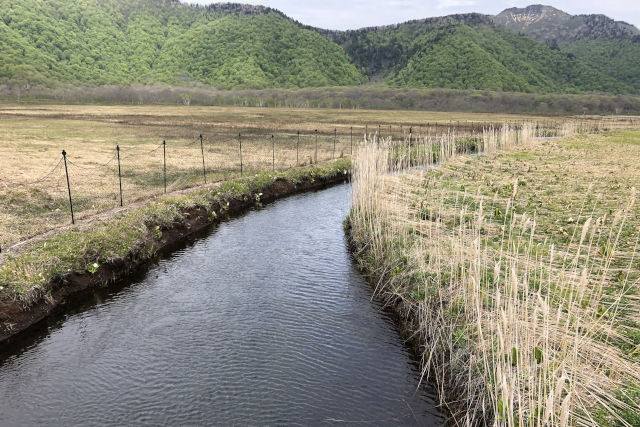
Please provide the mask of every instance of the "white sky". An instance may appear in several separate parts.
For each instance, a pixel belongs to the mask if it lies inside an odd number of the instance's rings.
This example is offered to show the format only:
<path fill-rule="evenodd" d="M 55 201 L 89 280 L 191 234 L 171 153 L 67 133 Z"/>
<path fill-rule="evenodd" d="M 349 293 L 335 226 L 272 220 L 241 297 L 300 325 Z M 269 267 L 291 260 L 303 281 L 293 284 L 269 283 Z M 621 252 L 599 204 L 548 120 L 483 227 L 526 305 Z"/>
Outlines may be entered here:
<path fill-rule="evenodd" d="M 458 13 L 473 12 L 488 14 L 496 14 L 509 7 L 523 7 L 536 1 L 505 0 L 341 0 L 234 0 L 239 3 L 261 4 L 272 7 L 305 24 L 328 29 L 355 29 L 363 27 L 398 23 L 410 20 Z M 623 20 L 640 28 L 640 0 L 557 0 L 544 3 L 555 7 L 571 14 L 588 14 L 597 13 L 604 14 L 616 20 Z M 181 0 L 190 3 L 208 4 L 217 2 L 210 0 Z"/>

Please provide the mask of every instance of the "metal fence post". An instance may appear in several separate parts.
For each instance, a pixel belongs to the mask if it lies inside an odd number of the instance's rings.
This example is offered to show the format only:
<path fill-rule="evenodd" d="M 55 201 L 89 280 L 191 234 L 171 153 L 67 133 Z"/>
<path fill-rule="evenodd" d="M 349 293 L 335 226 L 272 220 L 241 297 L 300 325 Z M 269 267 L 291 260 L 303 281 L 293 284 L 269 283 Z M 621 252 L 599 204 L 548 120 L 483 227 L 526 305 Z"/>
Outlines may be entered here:
<path fill-rule="evenodd" d="M 240 175 L 243 176 L 243 167 L 242 148 L 242 138 L 240 133 L 238 136 L 239 144 L 239 148 L 240 166 Z"/>
<path fill-rule="evenodd" d="M 203 146 L 203 136 L 204 135 L 200 134 L 200 139 L 202 158 L 203 170 L 204 180 L 204 184 L 207 184 L 206 168 L 205 164 L 205 160 Z"/>
<path fill-rule="evenodd" d="M 123 200 L 122 181 L 121 172 L 120 153 L 120 149 L 118 144 L 116 147 L 117 154 L 118 168 L 119 183 L 120 199 L 120 205 L 122 208 L 123 204 Z"/>
<path fill-rule="evenodd" d="M 167 188 L 166 169 L 166 140 L 163 140 L 163 170 L 164 190 L 165 195 L 167 192 Z"/>
<path fill-rule="evenodd" d="M 315 133 L 315 163 L 318 163 L 318 131 L 316 128 Z"/>
<path fill-rule="evenodd" d="M 300 135 L 300 131 L 297 131 L 297 136 L 296 153 L 296 167 L 299 166 L 299 153 Z"/>
<path fill-rule="evenodd" d="M 334 128 L 334 141 L 333 148 L 332 159 L 335 159 L 336 144 L 337 136 L 337 128 Z"/>
<path fill-rule="evenodd" d="M 74 214 L 72 200 L 70 185 L 69 175 L 68 171 L 66 155 L 67 154 L 65 150 L 63 150 L 62 153 L 64 161 L 66 178 L 67 182 L 68 192 L 69 199 L 72 224 L 75 224 Z"/>
<path fill-rule="evenodd" d="M 272 145 L 272 170 L 275 171 L 275 140 L 274 135 L 271 135 Z"/>

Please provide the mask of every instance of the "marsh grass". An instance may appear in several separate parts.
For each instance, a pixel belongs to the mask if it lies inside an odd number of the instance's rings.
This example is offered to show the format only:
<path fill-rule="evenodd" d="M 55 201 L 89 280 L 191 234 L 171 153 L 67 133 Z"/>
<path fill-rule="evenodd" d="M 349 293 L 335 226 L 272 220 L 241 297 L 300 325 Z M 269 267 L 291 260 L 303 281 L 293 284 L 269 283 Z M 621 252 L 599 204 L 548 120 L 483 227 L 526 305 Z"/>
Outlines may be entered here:
<path fill-rule="evenodd" d="M 213 124 L 204 114 L 205 108 L 195 116 L 175 114 L 181 109 L 169 110 L 167 116 L 145 114 L 164 110 L 160 107 L 125 114 L 119 107 L 96 107 L 94 112 L 83 114 L 82 110 L 72 107 L 62 107 L 5 109 L 2 124 L 4 138 L 0 154 L 3 159 L 0 169 L 0 248 L 6 251 L 13 244 L 70 223 L 69 204 L 64 166 L 61 154 L 63 148 L 67 153 L 69 178 L 76 219 L 83 220 L 120 206 L 120 199 L 116 145 L 120 146 L 123 200 L 125 206 L 164 194 L 164 157 L 162 141 L 166 140 L 166 166 L 167 194 L 204 184 L 203 156 L 198 135 L 204 133 L 204 158 L 208 184 L 240 177 L 240 142 L 237 134 L 242 134 L 242 172 L 245 177 L 268 170 L 283 171 L 341 158 L 350 155 L 351 138 L 343 130 L 335 137 L 326 124 L 321 126 L 317 140 L 306 124 L 296 123 L 303 131 L 299 140 L 293 123 L 284 125 L 276 117 L 264 122 L 245 111 L 232 123 L 233 115 L 218 118 Z"/>
<path fill-rule="evenodd" d="M 240 169 L 238 133 L 243 135 L 243 173 L 247 175 L 266 170 L 287 170 L 297 165 L 304 166 L 350 155 L 352 143 L 357 146 L 365 134 L 404 139 L 413 128 L 413 139 L 423 140 L 436 134 L 446 134 L 450 128 L 459 127 L 458 138 L 468 135 L 481 124 L 504 120 L 505 115 L 382 111 L 313 110 L 262 108 L 148 106 L 107 106 L 5 105 L 0 108 L 2 138 L 0 150 L 0 247 L 6 249 L 17 242 L 69 224 L 70 220 L 66 182 L 60 154 L 63 148 L 68 152 L 70 178 L 76 218 L 87 221 L 98 213 L 119 208 L 120 200 L 115 147 L 120 146 L 124 206 L 163 194 L 164 186 L 162 141 L 167 140 L 167 192 L 177 191 L 203 184 L 202 160 L 198 135 L 204 134 L 204 152 L 208 183 L 239 177 Z M 275 136 L 276 155 L 273 160 L 271 135 Z M 318 149 L 316 154 L 315 129 L 318 129 Z M 509 116 L 512 121 L 523 117 Z M 337 135 L 334 148 L 334 130 Z"/>
<path fill-rule="evenodd" d="M 463 158 L 451 150 L 452 143 L 442 143 L 441 168 L 407 169 L 390 141 L 368 141 L 357 153 L 354 174 L 353 208 L 350 215 L 351 236 L 357 248 L 356 258 L 376 282 L 376 291 L 391 302 L 400 300 L 423 346 L 424 377 L 438 385 L 442 404 L 449 409 L 455 423 L 462 425 L 536 426 L 595 425 L 639 425 L 640 333 L 638 246 L 638 212 L 634 187 L 613 189 L 610 170 L 599 171 L 605 178 L 592 175 L 587 163 L 608 151 L 620 165 L 611 169 L 637 183 L 639 177 L 625 168 L 629 146 L 618 148 L 604 136 L 591 143 L 591 136 L 575 136 L 584 143 L 535 141 L 533 123 L 516 130 L 505 124 L 501 129 L 484 129 L 482 141 L 482 158 Z M 580 129 L 568 124 L 562 132 L 574 136 Z M 569 165 L 567 175 L 559 175 Z"/>
<path fill-rule="evenodd" d="M 115 154 L 116 145 L 121 146 L 124 200 L 126 204 L 154 197 L 164 192 L 163 161 L 160 143 L 167 140 L 167 190 L 171 192 L 203 184 L 202 161 L 198 138 L 201 132 L 205 137 L 204 146 L 208 183 L 237 177 L 240 169 L 237 135 L 243 134 L 243 167 L 246 174 L 273 169 L 286 170 L 296 165 L 297 132 L 301 133 L 298 160 L 301 166 L 351 155 L 351 142 L 356 146 L 366 137 L 391 138 L 395 141 L 407 140 L 412 130 L 411 157 L 401 153 L 409 150 L 405 144 L 398 145 L 399 157 L 421 164 L 426 156 L 432 155 L 431 161 L 439 161 L 441 153 L 429 141 L 436 137 L 448 139 L 447 132 L 455 133 L 457 140 L 455 150 L 465 152 L 478 150 L 478 135 L 482 129 L 507 120 L 518 127 L 527 119 L 538 122 L 540 134 L 547 128 L 557 134 L 561 121 L 543 117 L 470 113 L 446 113 L 436 112 L 217 107 L 61 105 L 2 105 L 0 109 L 2 140 L 0 146 L 0 209 L 0 247 L 5 249 L 16 243 L 69 223 L 70 219 L 64 174 L 60 153 L 64 148 L 69 155 L 72 192 L 76 216 L 81 220 L 92 218 L 95 214 L 119 207 L 119 192 Z M 631 118 L 587 116 L 574 119 L 581 128 L 614 129 L 632 124 Z M 270 137 L 275 135 L 276 155 L 273 162 Z M 317 128 L 319 132 L 317 157 L 314 132 Z M 338 133 L 334 151 L 333 130 Z"/>

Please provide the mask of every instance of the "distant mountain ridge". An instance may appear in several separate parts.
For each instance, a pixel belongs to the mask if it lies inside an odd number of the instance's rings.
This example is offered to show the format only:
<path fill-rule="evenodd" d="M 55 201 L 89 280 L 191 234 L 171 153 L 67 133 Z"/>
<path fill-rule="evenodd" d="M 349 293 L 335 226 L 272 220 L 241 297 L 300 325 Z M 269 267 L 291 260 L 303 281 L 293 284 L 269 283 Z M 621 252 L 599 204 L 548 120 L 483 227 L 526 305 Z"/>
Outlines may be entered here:
<path fill-rule="evenodd" d="M 133 84 L 206 85 L 222 89 L 351 86 L 367 83 L 382 83 L 395 87 L 449 88 L 538 93 L 574 93 L 595 92 L 619 94 L 640 92 L 640 32 L 633 26 L 599 15 L 570 15 L 549 6 L 534 5 L 521 9 L 508 9 L 496 16 L 473 13 L 421 19 L 398 24 L 347 31 L 332 31 L 306 26 L 269 7 L 227 3 L 202 6 L 181 3 L 177 0 L 5 0 L 0 2 L 0 83 L 27 88 L 32 85 L 126 85 Z"/>
<path fill-rule="evenodd" d="M 635 53 L 639 45 L 632 36 L 634 28 L 617 31 L 608 30 L 607 34 L 624 33 L 619 39 L 601 39 L 577 26 L 580 31 L 573 31 L 574 37 L 589 33 L 589 43 L 605 43 L 612 54 L 594 56 L 589 50 L 578 45 L 567 46 L 567 50 L 561 50 L 555 39 L 535 41 L 519 29 L 535 30 L 543 27 L 546 34 L 550 25 L 563 26 L 556 23 L 572 21 L 571 15 L 547 6 L 534 6 L 524 9 L 509 9 L 501 15 L 519 24 L 518 32 L 501 24 L 498 17 L 472 13 L 410 21 L 400 24 L 325 33 L 328 37 L 337 42 L 372 81 L 382 81 L 397 87 L 443 87 L 461 89 L 482 89 L 525 92 L 566 92 L 575 93 L 593 91 L 616 93 L 638 93 L 640 68 Z"/>
<path fill-rule="evenodd" d="M 538 4 L 528 6 L 524 8 L 513 8 L 507 9 L 497 15 L 493 19 L 496 24 L 504 26 L 511 30 L 525 34 L 539 41 L 545 42 L 555 40 L 559 46 L 563 46 L 573 41 L 584 39 L 607 38 L 630 38 L 640 35 L 640 30 L 628 23 L 614 20 L 604 15 L 599 14 L 583 15 L 571 15 L 553 7 Z"/>
<path fill-rule="evenodd" d="M 507 9 L 494 17 L 494 22 L 516 32 L 526 35 L 555 49 L 559 49 L 564 53 L 580 60 L 591 68 L 628 85 L 636 92 L 640 91 L 640 30 L 634 26 L 622 21 L 616 21 L 601 14 L 585 15 L 571 15 L 549 6 L 539 5 L 532 5 L 527 7 Z"/>

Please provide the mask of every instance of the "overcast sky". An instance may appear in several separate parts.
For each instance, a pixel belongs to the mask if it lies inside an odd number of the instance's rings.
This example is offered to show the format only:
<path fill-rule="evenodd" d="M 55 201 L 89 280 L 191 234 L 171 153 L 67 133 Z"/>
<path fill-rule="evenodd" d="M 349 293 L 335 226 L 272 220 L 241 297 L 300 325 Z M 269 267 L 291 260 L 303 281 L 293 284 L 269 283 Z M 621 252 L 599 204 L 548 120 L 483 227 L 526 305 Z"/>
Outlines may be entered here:
<path fill-rule="evenodd" d="M 487 14 L 496 14 L 509 7 L 523 7 L 536 1 L 502 0 L 253 0 L 241 1 L 235 0 L 239 3 L 261 4 L 275 8 L 304 24 L 330 29 L 354 29 L 364 27 L 398 23 L 413 19 L 446 15 L 455 13 L 476 12 Z M 640 0 L 558 0 L 544 3 L 573 14 L 586 14 L 597 13 L 604 14 L 616 20 L 622 20 L 640 27 Z M 185 2 L 205 4 L 214 3 L 210 0 L 191 0 Z"/>

